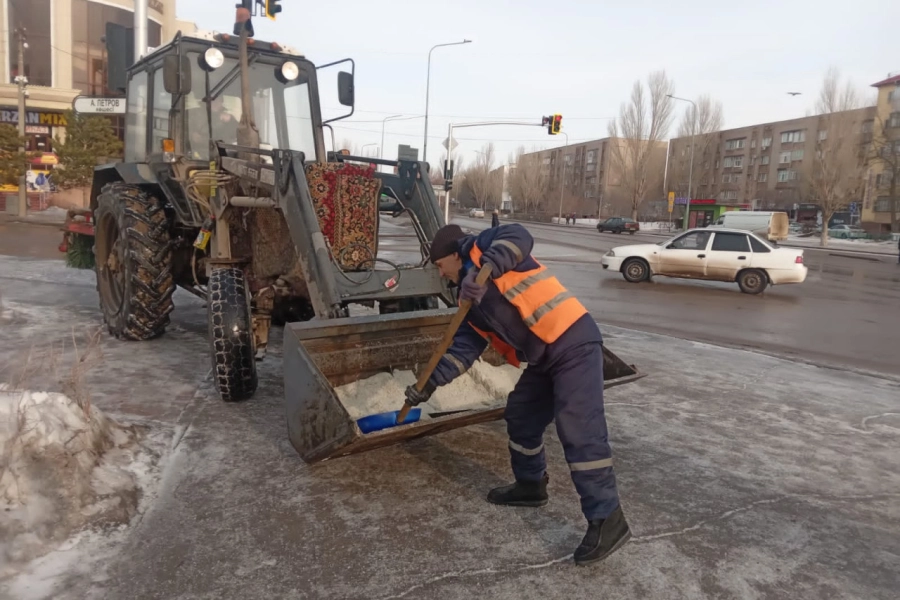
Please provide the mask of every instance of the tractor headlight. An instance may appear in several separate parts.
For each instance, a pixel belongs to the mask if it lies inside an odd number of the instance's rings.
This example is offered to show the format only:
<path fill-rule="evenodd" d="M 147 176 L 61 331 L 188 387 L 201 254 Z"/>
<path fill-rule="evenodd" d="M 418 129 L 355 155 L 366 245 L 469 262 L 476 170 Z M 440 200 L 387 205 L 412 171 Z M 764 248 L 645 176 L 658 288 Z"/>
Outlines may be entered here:
<path fill-rule="evenodd" d="M 207 67 L 212 70 L 218 69 L 220 67 L 224 64 L 224 54 L 217 48 L 208 48 L 204 54 L 204 61 Z"/>
<path fill-rule="evenodd" d="M 293 62 L 289 61 L 284 63 L 281 67 L 281 74 L 283 78 L 287 81 L 292 81 L 296 80 L 299 76 L 299 68 L 297 64 Z"/>

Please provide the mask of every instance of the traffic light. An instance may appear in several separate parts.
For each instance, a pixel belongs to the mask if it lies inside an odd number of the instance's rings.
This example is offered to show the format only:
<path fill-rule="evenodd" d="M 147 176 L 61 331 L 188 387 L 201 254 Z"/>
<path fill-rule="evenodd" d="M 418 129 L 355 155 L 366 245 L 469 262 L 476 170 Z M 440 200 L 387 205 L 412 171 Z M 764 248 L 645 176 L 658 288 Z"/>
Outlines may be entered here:
<path fill-rule="evenodd" d="M 551 118 L 551 122 L 548 131 L 552 135 L 556 135 L 560 133 L 561 129 L 561 123 L 562 115 L 554 114 Z"/>
<path fill-rule="evenodd" d="M 265 0 L 265 8 L 266 16 L 273 21 L 276 20 L 277 14 L 281 12 L 283 7 L 279 5 L 281 0 Z"/>

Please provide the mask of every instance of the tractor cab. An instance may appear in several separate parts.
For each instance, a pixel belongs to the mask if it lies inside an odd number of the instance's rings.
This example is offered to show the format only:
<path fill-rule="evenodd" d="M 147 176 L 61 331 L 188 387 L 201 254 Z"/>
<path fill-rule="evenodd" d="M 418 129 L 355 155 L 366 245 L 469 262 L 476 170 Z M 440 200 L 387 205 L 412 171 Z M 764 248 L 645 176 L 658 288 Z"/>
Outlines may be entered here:
<path fill-rule="evenodd" d="M 127 84 L 127 105 L 125 151 L 125 162 L 172 163 L 181 160 L 209 162 L 216 140 L 230 146 L 238 143 L 238 128 L 244 112 L 238 37 L 224 34 L 195 37 L 178 36 L 174 41 L 142 59 L 129 70 Z M 252 40 L 248 44 L 249 115 L 257 128 L 260 148 L 292 150 L 302 152 L 306 163 L 325 159 L 315 66 L 298 53 L 275 43 Z"/>

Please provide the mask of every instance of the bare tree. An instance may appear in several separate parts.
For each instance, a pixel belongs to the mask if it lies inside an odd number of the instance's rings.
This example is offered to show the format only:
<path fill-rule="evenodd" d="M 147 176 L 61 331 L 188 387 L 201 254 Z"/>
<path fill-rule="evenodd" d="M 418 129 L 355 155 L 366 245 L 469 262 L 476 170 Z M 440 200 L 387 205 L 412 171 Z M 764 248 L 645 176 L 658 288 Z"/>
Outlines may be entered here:
<path fill-rule="evenodd" d="M 898 184 L 900 184 L 900 96 L 895 91 L 895 97 L 888 107 L 887 116 L 879 115 L 873 124 L 872 140 L 868 147 L 868 159 L 870 165 L 881 165 L 880 173 L 873 177 L 873 190 L 878 201 L 886 196 L 889 207 L 891 227 L 891 232 L 900 232 L 900 198 L 898 198 Z"/>
<path fill-rule="evenodd" d="M 657 176 L 662 182 L 662 165 L 655 164 L 660 153 L 654 152 L 667 135 L 673 118 L 674 102 L 668 95 L 674 93 L 674 83 L 666 77 L 665 71 L 657 71 L 648 76 L 646 88 L 639 79 L 634 84 L 629 102 L 622 105 L 618 119 L 610 123 L 609 130 L 612 164 L 621 172 L 623 187 L 630 199 L 632 218 L 638 219 L 638 209 Z"/>
<path fill-rule="evenodd" d="M 496 198 L 496 178 L 491 173 L 495 160 L 495 148 L 493 143 L 488 143 L 483 146 L 481 151 L 477 151 L 477 157 L 474 164 L 465 170 L 467 183 L 475 198 L 476 205 L 485 210 L 489 202 Z"/>
<path fill-rule="evenodd" d="M 860 98 L 849 80 L 842 85 L 840 74 L 836 68 L 830 68 L 826 75 L 815 108 L 819 118 L 819 133 L 812 175 L 806 183 L 808 192 L 813 202 L 819 205 L 822 214 L 821 245 L 828 246 L 828 223 L 835 212 L 847 206 L 861 197 L 863 192 L 867 157 L 862 145 L 862 113 L 857 110 L 860 106 Z"/>
<path fill-rule="evenodd" d="M 669 173 L 669 188 L 682 198 L 689 194 L 689 177 L 693 180 L 693 191 L 698 190 L 698 184 L 706 186 L 707 197 L 715 197 L 718 190 L 712 182 L 715 172 L 715 154 L 719 141 L 719 133 L 723 124 L 723 108 L 721 102 L 713 100 L 709 95 L 703 94 L 696 99 L 696 112 L 692 104 L 687 107 L 678 129 L 677 138 L 689 138 L 694 134 L 694 155 L 692 169 L 690 158 L 690 144 L 683 146 L 683 152 L 679 152 L 670 162 Z"/>
<path fill-rule="evenodd" d="M 542 201 L 547 193 L 549 182 L 549 172 L 544 168 L 539 154 L 533 149 L 531 154 L 526 154 L 524 147 L 520 147 L 511 163 L 511 171 L 509 177 L 509 189 L 515 211 L 527 214 L 538 212 Z"/>

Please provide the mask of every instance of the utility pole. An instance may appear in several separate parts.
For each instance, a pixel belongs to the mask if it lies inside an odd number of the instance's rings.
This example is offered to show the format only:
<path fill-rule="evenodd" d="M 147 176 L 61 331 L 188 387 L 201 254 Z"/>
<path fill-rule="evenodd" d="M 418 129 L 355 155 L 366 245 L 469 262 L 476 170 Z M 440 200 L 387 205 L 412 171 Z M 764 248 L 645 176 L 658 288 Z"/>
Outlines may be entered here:
<path fill-rule="evenodd" d="M 27 79 L 25 75 L 24 52 L 27 47 L 26 31 L 24 27 L 20 26 L 16 30 L 18 41 L 18 70 L 16 80 L 18 87 L 18 136 L 24 141 L 26 133 L 26 91 Z M 18 217 L 27 217 L 27 180 L 25 168 L 27 164 L 22 164 L 23 169 L 18 181 Z M 26 149 L 23 144 L 20 148 L 23 157 Z"/>
<path fill-rule="evenodd" d="M 559 132 L 565 136 L 566 142 L 561 154 L 562 162 L 562 171 L 560 193 L 560 198 L 557 224 L 561 224 L 562 208 L 565 185 L 566 163 L 565 159 L 566 157 L 566 151 L 569 144 L 567 134 L 564 132 Z"/>
<path fill-rule="evenodd" d="M 148 0 L 134 0 L 134 42 L 135 46 L 134 55 L 134 60 L 138 62 L 147 51 L 148 47 L 148 28 L 147 24 L 148 16 Z"/>

